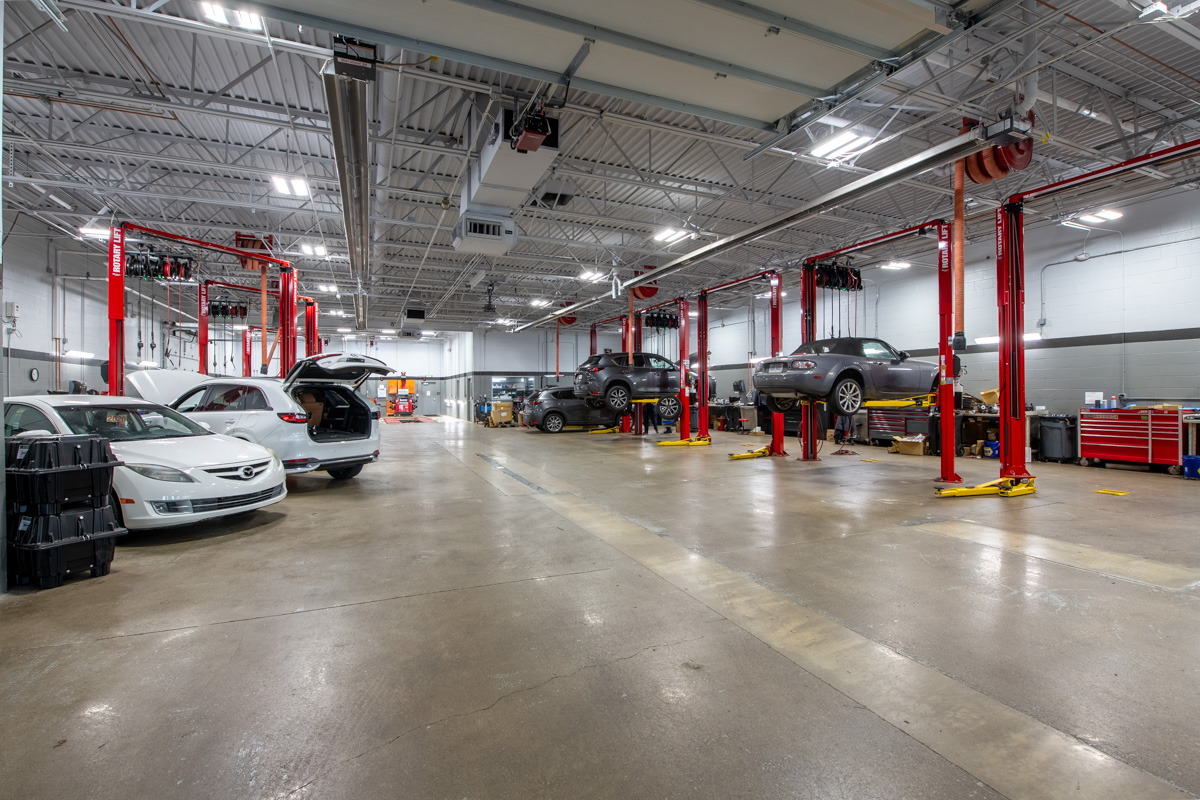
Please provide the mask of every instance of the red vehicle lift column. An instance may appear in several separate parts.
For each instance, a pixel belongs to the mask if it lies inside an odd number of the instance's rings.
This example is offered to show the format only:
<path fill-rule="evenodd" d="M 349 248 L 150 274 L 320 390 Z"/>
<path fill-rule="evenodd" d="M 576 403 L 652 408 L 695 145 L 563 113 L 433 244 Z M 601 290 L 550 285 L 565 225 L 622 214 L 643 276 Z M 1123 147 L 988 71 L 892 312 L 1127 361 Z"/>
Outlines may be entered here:
<path fill-rule="evenodd" d="M 678 421 L 679 425 L 680 440 L 686 440 L 691 437 L 690 410 L 687 380 L 689 364 L 689 333 L 688 329 L 689 315 L 689 302 L 681 297 L 678 301 L 678 312 L 679 322 L 678 333 L 680 352 L 679 366 L 680 372 L 680 392 L 679 397 L 682 407 Z"/>
<path fill-rule="evenodd" d="M 310 357 L 321 353 L 322 347 L 319 332 L 319 305 L 315 300 L 305 299 L 305 326 L 306 356 Z"/>
<path fill-rule="evenodd" d="M 251 367 L 252 353 L 251 330 L 249 327 L 242 332 L 243 360 L 243 377 L 252 377 L 252 365 Z"/>
<path fill-rule="evenodd" d="M 198 350 L 199 372 L 208 376 L 209 314 L 209 281 L 200 281 L 198 287 Z"/>
<path fill-rule="evenodd" d="M 781 277 L 778 273 L 769 276 L 770 288 L 770 343 L 771 357 L 781 356 L 783 351 L 782 332 Z M 770 454 L 774 456 L 783 456 L 787 455 L 784 449 L 784 415 L 780 413 L 772 413 L 772 435 L 770 447 Z M 707 382 L 704 389 L 707 390 Z"/>
<path fill-rule="evenodd" d="M 640 314 L 633 314 L 630 320 L 632 330 L 633 352 L 642 352 L 642 340 L 643 322 Z M 632 410 L 632 432 L 636 435 L 645 435 L 644 412 L 644 404 L 633 404 Z"/>
<path fill-rule="evenodd" d="M 623 316 L 619 318 L 621 323 L 621 352 L 627 354 L 631 351 L 632 333 L 629 316 Z M 622 416 L 619 425 L 619 429 L 621 433 L 628 433 L 631 429 L 631 416 Z"/>
<path fill-rule="evenodd" d="M 297 299 L 297 291 L 294 268 L 288 266 L 280 268 L 280 294 L 279 298 L 280 340 L 280 378 L 285 377 L 296 362 L 297 348 L 296 325 Z"/>
<path fill-rule="evenodd" d="M 124 298 L 124 227 L 110 227 L 109 246 L 108 281 L 109 351 L 109 396 L 123 396 L 125 335 L 124 330 L 125 313 Z"/>
<path fill-rule="evenodd" d="M 940 471 L 939 482 L 962 483 L 962 479 L 955 472 L 955 457 L 958 444 L 956 434 L 956 420 L 954 406 L 954 356 L 952 346 L 954 331 L 954 277 L 952 263 L 953 233 L 951 224 L 939 221 L 937 225 L 938 247 L 939 327 L 939 367 L 938 402 L 940 425 Z"/>
<path fill-rule="evenodd" d="M 802 308 L 801 345 L 815 340 L 816 293 L 816 270 L 813 264 L 805 263 L 802 272 L 801 302 Z M 801 454 L 798 460 L 807 461 L 818 461 L 817 444 L 818 414 L 814 403 L 807 402 L 802 405 L 802 415 L 800 431 Z"/>
<path fill-rule="evenodd" d="M 997 280 L 999 319 L 999 367 L 1000 389 L 999 420 L 1001 479 L 1027 480 L 1033 477 L 1026 469 L 1028 444 L 1025 438 L 1025 376 L 1024 307 L 1023 205 L 1019 202 L 1009 202 L 996 211 Z"/>
<path fill-rule="evenodd" d="M 702 438 L 710 435 L 709 426 L 709 406 L 708 387 L 709 383 L 708 356 L 708 293 L 702 291 L 697 298 L 697 337 L 698 365 L 697 370 L 698 378 L 697 382 L 698 400 L 698 436 Z"/>

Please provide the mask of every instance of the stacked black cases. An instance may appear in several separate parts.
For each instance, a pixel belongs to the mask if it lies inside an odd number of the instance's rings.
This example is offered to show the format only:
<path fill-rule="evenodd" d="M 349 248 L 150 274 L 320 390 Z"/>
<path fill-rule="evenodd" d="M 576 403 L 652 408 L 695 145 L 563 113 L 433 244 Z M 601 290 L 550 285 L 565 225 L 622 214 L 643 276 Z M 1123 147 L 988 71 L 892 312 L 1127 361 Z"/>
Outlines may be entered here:
<path fill-rule="evenodd" d="M 114 458 L 107 440 L 97 436 L 37 436 L 6 439 L 6 469 L 7 519 L 10 585 L 34 584 L 42 588 L 60 586 L 64 577 L 87 570 L 94 576 L 108 574 L 114 552 L 115 538 L 127 532 L 118 525 L 110 500 L 114 468 L 122 464 Z"/>

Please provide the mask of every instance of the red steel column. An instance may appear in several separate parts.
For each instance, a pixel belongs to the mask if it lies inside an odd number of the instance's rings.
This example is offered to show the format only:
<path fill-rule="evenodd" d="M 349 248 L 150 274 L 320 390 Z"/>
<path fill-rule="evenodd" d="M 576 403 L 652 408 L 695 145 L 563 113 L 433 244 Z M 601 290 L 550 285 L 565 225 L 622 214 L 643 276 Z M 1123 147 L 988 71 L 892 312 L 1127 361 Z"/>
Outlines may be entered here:
<path fill-rule="evenodd" d="M 108 277 L 109 355 L 109 396 L 123 396 L 125 335 L 124 331 L 125 311 L 124 286 L 124 227 L 110 227 Z"/>
<path fill-rule="evenodd" d="M 280 269 L 279 299 L 280 349 L 280 377 L 285 377 L 296 361 L 297 346 L 295 324 L 296 319 L 297 293 L 294 268 L 287 266 Z"/>
<path fill-rule="evenodd" d="M 305 307 L 305 325 L 306 357 L 318 355 L 321 351 L 321 344 L 319 332 L 319 304 L 313 300 L 308 300 Z"/>
<path fill-rule="evenodd" d="M 251 361 L 252 357 L 251 336 L 251 331 L 247 329 L 242 332 L 243 364 L 243 377 L 252 377 L 252 368 Z"/>
<path fill-rule="evenodd" d="M 680 371 L 680 392 L 679 396 L 682 407 L 679 419 L 679 431 L 681 440 L 688 440 L 691 436 L 691 425 L 688 386 L 687 380 L 689 368 L 689 355 L 690 345 L 688 328 L 689 318 L 689 302 L 681 297 L 678 301 L 678 310 L 679 322 L 678 333 L 680 353 L 679 367 Z"/>
<path fill-rule="evenodd" d="M 709 392 L 708 335 L 708 296 L 706 292 L 701 292 L 697 299 L 697 344 L 698 358 L 697 381 L 698 403 L 698 436 L 702 438 L 710 435 L 709 430 Z"/>
<path fill-rule="evenodd" d="M 590 351 L 589 355 L 596 355 L 598 352 L 598 332 L 596 327 L 592 326 L 590 330 L 589 339 Z"/>
<path fill-rule="evenodd" d="M 802 306 L 802 321 L 801 344 L 815 340 L 816 292 L 816 272 L 814 266 L 806 263 L 802 272 L 801 302 Z M 803 404 L 800 434 L 802 452 L 799 460 L 810 461 L 819 460 L 817 456 L 817 442 L 818 414 L 814 403 L 807 402 Z"/>
<path fill-rule="evenodd" d="M 938 481 L 962 484 L 962 478 L 955 473 L 956 423 L 954 404 L 954 354 L 951 345 L 954 333 L 954 306 L 953 233 L 951 224 L 941 222 L 937 224 L 938 247 L 939 338 L 939 364 L 938 405 L 940 417 L 940 475 Z"/>
<path fill-rule="evenodd" d="M 632 335 L 630 319 L 627 315 L 621 318 L 621 352 L 628 356 L 631 347 Z M 621 416 L 619 427 L 620 433 L 628 433 L 631 429 L 630 421 L 632 416 Z"/>
<path fill-rule="evenodd" d="M 769 277 L 770 285 L 770 357 L 777 357 L 783 355 L 781 290 L 781 275 L 774 274 Z M 787 456 L 784 446 L 784 415 L 780 413 L 772 413 L 772 434 L 770 448 L 770 454 L 774 456 Z"/>
<path fill-rule="evenodd" d="M 1001 478 L 1023 480 L 1033 478 L 1026 468 L 1028 443 L 1025 438 L 1024 279 L 1023 231 L 1023 207 L 1021 203 L 1008 203 L 997 210 L 996 242 L 999 333 L 999 381 L 1000 385 L 999 418 Z"/>
<path fill-rule="evenodd" d="M 199 283 L 198 290 L 198 348 L 199 372 L 208 376 L 209 313 L 209 292 L 210 282 L 204 281 Z"/>
<path fill-rule="evenodd" d="M 631 317 L 633 349 L 634 353 L 640 353 L 642 349 L 643 320 L 641 314 L 636 314 Z M 632 432 L 636 435 L 644 435 L 646 431 L 644 421 L 644 404 L 635 404 L 632 409 Z"/>

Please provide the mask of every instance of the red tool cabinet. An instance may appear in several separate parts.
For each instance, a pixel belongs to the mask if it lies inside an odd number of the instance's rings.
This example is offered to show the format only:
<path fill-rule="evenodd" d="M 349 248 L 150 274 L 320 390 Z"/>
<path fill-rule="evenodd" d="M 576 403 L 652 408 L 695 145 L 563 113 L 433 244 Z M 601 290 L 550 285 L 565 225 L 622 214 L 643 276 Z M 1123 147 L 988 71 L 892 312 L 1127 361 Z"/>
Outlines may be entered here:
<path fill-rule="evenodd" d="M 1080 455 L 1082 459 L 1179 466 L 1182 462 L 1183 448 L 1183 425 L 1181 411 L 1102 409 L 1080 409 L 1079 421 Z"/>

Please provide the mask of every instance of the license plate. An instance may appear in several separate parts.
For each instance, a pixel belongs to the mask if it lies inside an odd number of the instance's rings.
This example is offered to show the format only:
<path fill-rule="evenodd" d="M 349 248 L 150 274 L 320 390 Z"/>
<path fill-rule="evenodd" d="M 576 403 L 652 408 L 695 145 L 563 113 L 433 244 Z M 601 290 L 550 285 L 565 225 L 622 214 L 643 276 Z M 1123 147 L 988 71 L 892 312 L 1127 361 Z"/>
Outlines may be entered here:
<path fill-rule="evenodd" d="M 775 363 L 773 364 L 769 364 L 767 370 L 768 373 L 782 373 L 784 365 L 781 363 Z"/>

